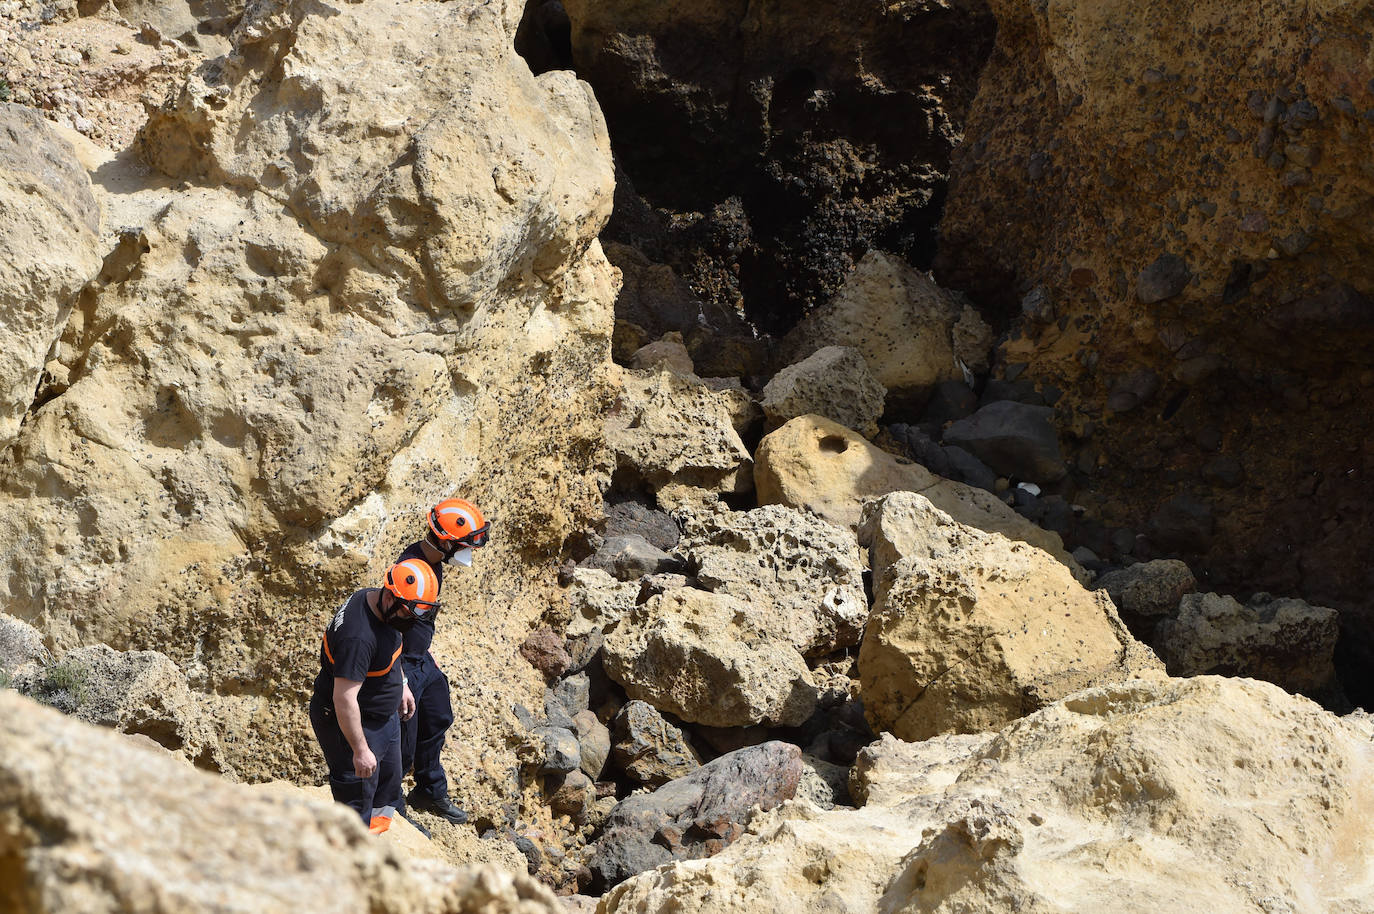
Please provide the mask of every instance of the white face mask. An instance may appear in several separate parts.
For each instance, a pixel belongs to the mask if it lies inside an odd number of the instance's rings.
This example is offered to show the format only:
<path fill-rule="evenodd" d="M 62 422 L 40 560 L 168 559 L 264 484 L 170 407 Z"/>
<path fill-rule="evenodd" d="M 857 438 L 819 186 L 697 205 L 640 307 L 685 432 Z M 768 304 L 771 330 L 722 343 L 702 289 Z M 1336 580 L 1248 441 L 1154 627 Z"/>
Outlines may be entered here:
<path fill-rule="evenodd" d="M 472 564 L 472 548 L 464 546 L 457 549 L 450 555 L 445 560 L 447 564 L 455 566 L 470 567 Z"/>

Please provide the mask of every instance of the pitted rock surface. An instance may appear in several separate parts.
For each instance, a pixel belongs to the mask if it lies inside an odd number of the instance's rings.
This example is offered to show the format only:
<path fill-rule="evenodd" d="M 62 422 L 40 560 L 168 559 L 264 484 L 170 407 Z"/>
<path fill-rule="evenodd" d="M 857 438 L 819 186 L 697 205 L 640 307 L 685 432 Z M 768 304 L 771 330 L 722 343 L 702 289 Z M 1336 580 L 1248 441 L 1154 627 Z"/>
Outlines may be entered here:
<path fill-rule="evenodd" d="M 886 390 L 872 375 L 863 356 L 858 350 L 843 346 L 826 346 L 778 372 L 764 388 L 760 404 L 771 428 L 775 428 L 798 416 L 809 414 L 821 415 L 858 432 L 871 439 L 878 431 L 877 421 L 883 413 Z"/>
<path fill-rule="evenodd" d="M 969 526 L 1000 533 L 1046 550 L 1071 567 L 1077 567 L 1064 549 L 1059 536 L 1028 521 L 987 491 L 938 477 L 921 466 L 883 451 L 854 432 L 822 417 L 808 416 L 796 418 L 764 438 L 756 452 L 755 477 L 760 504 L 777 504 L 814 513 L 836 526 L 858 529 L 864 500 L 898 491 L 919 492 L 942 510 Z"/>
<path fill-rule="evenodd" d="M 678 587 L 635 607 L 606 638 L 604 658 L 605 671 L 633 697 L 687 721 L 720 727 L 739 727 L 762 722 L 792 726 L 805 722 L 816 706 L 817 688 L 801 654 L 788 639 L 774 631 L 769 609 L 731 596 Z"/>
<path fill-rule="evenodd" d="M 683 521 L 693 532 L 678 547 L 691 559 L 698 588 L 731 596 L 769 613 L 771 631 L 806 656 L 819 655 L 857 644 L 869 611 L 862 580 L 863 562 L 852 533 L 782 505 L 769 505 L 746 512 L 720 512 Z"/>
<path fill-rule="evenodd" d="M 1209 593 L 1184 595 L 1173 615 L 1158 622 L 1153 642 L 1171 675 L 1184 676 L 1212 673 L 1261 679 L 1276 683 L 1286 689 L 1322 699 L 1332 687 L 1335 673 L 1331 662 L 1338 634 L 1338 614 L 1334 609 L 1312 606 L 1300 600 L 1257 593 L 1245 604 L 1225 595 Z"/>
<path fill-rule="evenodd" d="M 963 379 L 964 369 L 985 372 L 993 342 L 992 331 L 970 305 L 958 302 L 927 275 L 913 269 L 897 258 L 870 250 L 829 303 L 808 313 L 784 339 L 783 354 L 796 361 L 835 344 L 857 349 L 892 402 L 923 404 L 938 382 Z"/>
<path fill-rule="evenodd" d="M 1106 594 L 1088 592 L 1065 567 L 1040 550 L 959 524 L 920 495 L 899 492 L 872 505 L 868 530 L 875 569 L 875 602 L 858 659 L 865 714 L 875 731 L 889 731 L 901 739 L 919 740 L 943 733 L 964 733 L 995 729 L 1082 688 L 1146 674 L 1163 674 L 1157 658 L 1129 634 Z"/>
<path fill-rule="evenodd" d="M 1374 912 L 1374 867 L 1365 851 L 1374 837 L 1367 809 L 1374 780 L 1373 727 L 1367 715 L 1338 718 L 1265 682 L 1204 677 L 1127 682 L 1079 692 L 995 733 L 904 743 L 887 736 L 864 751 L 850 783 L 864 807 L 820 812 L 805 804 L 788 804 L 752 820 L 749 836 L 708 861 L 646 873 L 612 890 L 604 901 L 608 914 L 664 909 L 751 914 L 817 914 L 829 910 L 897 910 L 940 914 L 1133 910 L 1242 912 L 1256 910 Z"/>

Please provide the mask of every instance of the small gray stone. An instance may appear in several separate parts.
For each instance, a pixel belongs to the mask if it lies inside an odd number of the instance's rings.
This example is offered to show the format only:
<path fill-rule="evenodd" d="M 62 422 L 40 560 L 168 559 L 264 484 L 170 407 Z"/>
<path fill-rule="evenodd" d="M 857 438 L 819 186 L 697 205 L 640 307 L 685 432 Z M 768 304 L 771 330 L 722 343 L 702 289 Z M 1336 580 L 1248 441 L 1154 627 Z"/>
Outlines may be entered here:
<path fill-rule="evenodd" d="M 952 477 L 956 480 L 992 492 L 996 491 L 997 474 L 993 470 L 972 454 L 960 447 L 946 446 L 943 450 L 949 461 Z"/>
<path fill-rule="evenodd" d="M 535 754 L 535 762 L 541 774 L 556 773 L 565 773 L 578 769 L 581 763 L 579 746 L 576 736 L 571 730 L 553 726 L 536 727 L 531 733 L 530 745 Z"/>
<path fill-rule="evenodd" d="M 581 562 L 580 567 L 599 569 L 607 572 L 619 580 L 626 581 L 637 579 L 644 575 L 676 570 L 679 564 L 670 555 L 654 546 L 638 534 L 626 534 L 607 538 L 599 549 Z"/>
<path fill-rule="evenodd" d="M 601 775 L 611 751 L 611 742 L 609 730 L 597 717 L 594 712 L 587 710 L 579 713 L 574 717 L 575 733 L 578 739 L 580 754 L 580 768 L 589 778 L 596 779 Z"/>
<path fill-rule="evenodd" d="M 1044 484 L 1062 479 L 1067 473 L 1061 456 L 1057 434 L 1052 422 L 1054 409 L 1010 401 L 999 401 L 983 407 L 971 417 L 952 424 L 945 432 L 945 443 L 966 449 L 996 472 Z"/>
<path fill-rule="evenodd" d="M 555 698 L 566 711 L 569 717 L 575 717 L 578 713 L 587 709 L 590 705 L 590 680 L 586 672 L 582 672 L 567 677 L 558 682 L 552 689 Z"/>
<path fill-rule="evenodd" d="M 646 702 L 630 700 L 621 710 L 614 721 L 615 737 L 611 763 L 628 777 L 642 784 L 657 786 L 685 775 L 701 765 L 700 759 L 679 728 L 668 722 L 659 712 Z"/>
<path fill-rule="evenodd" d="M 1137 297 L 1142 304 L 1150 304 L 1160 302 L 1176 296 L 1182 292 L 1192 278 L 1192 274 L 1186 262 L 1180 256 L 1170 253 L 1161 255 L 1141 272 L 1137 281 Z"/>

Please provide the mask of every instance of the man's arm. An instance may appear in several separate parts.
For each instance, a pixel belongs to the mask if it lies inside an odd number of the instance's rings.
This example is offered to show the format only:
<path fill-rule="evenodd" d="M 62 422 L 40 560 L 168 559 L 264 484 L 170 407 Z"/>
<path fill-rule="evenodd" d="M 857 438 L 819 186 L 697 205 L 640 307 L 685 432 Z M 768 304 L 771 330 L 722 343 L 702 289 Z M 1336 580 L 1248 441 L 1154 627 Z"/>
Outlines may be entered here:
<path fill-rule="evenodd" d="M 359 778 L 368 778 L 375 772 L 377 765 L 375 757 L 367 743 L 361 720 L 361 715 L 356 696 L 363 682 L 336 677 L 334 681 L 333 696 L 336 715 L 341 730 L 353 751 L 355 772 Z"/>

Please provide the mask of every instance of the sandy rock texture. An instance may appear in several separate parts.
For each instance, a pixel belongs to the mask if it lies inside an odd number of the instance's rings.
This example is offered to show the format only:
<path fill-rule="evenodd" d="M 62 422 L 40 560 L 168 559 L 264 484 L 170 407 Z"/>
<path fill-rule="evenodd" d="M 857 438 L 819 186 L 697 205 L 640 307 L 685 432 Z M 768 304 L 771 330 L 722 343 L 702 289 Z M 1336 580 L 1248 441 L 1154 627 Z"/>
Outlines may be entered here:
<path fill-rule="evenodd" d="M 787 804 L 751 822 L 750 833 L 712 859 L 675 864 L 628 881 L 606 896 L 607 913 L 671 909 L 733 912 L 866 911 L 1081 914 L 1126 910 L 1247 912 L 1261 910 L 1365 914 L 1374 909 L 1374 875 L 1369 852 L 1374 836 L 1367 814 L 1374 764 L 1369 718 L 1339 718 L 1263 682 L 1205 678 L 1130 682 L 1082 691 L 992 735 L 943 737 L 909 745 L 887 737 L 864 752 L 852 782 L 866 803 L 861 809 L 821 812 L 806 804 Z"/>
<path fill-rule="evenodd" d="M 820 416 L 810 415 L 796 418 L 764 438 L 755 453 L 755 482 L 760 504 L 778 504 L 814 513 L 836 526 L 856 529 L 860 524 L 864 500 L 897 491 L 917 492 L 964 524 L 1029 543 L 1051 554 L 1075 570 L 1077 565 L 1064 549 L 1059 536 L 1025 519 L 988 491 L 939 477 L 918 464 L 883 451 L 854 432 Z"/>
<path fill-rule="evenodd" d="M 18 914 L 58 911 L 142 912 L 168 914 L 278 910 L 456 914 L 535 914 L 559 911 L 553 895 L 534 880 L 490 866 L 456 868 L 431 860 L 411 859 L 401 843 L 370 836 L 350 810 L 291 787 L 250 788 L 195 771 L 182 762 L 4 691 L 0 693 L 0 715 L 5 721 L 5 737 L 0 746 L 0 852 L 5 878 L 0 881 L 0 908 Z"/>
<path fill-rule="evenodd" d="M 1107 522 L 1143 530 L 1168 495 L 1186 493 L 1209 505 L 1217 527 L 1209 542 L 1192 543 L 1194 566 L 1228 589 L 1292 594 L 1342 611 L 1343 649 L 1352 674 L 1374 664 L 1374 570 L 1355 547 L 1374 534 L 1374 514 L 1361 508 L 1374 464 L 1367 393 L 1374 380 L 1362 358 L 1374 339 L 1374 263 L 1364 254 L 1374 177 L 1365 169 L 1374 101 L 1369 2 L 1296 4 L 1259 0 L 1223 4 L 994 0 L 998 38 L 953 165 L 936 276 L 1005 314 L 1017 313 L 1022 295 L 1039 302 L 1002 354 L 1007 364 L 1026 363 L 1028 375 L 1060 387 L 1077 432 L 1096 431 L 1081 445 L 1100 469 L 1094 486 L 1112 494 Z"/>
<path fill-rule="evenodd" d="M 1066 568 L 1041 550 L 960 524 L 920 495 L 900 491 L 872 504 L 861 535 L 870 546 L 874 570 L 874 606 L 858 657 L 865 715 L 876 732 L 888 731 L 905 740 L 920 740 L 939 734 L 993 730 L 1082 688 L 1163 671 L 1160 662 L 1126 630 L 1107 595 L 1087 591 Z"/>
<path fill-rule="evenodd" d="M 606 442 L 614 449 L 618 468 L 635 475 L 657 492 L 667 487 L 700 489 L 710 492 L 747 492 L 753 487 L 752 460 L 739 435 L 741 398 L 748 404 L 747 396 L 735 391 L 715 389 L 696 378 L 661 369 L 649 371 L 621 371 L 620 391 L 605 424 Z"/>
<path fill-rule="evenodd" d="M 882 5 L 848 0 L 815 8 L 716 0 L 672 7 L 635 0 L 567 0 L 572 64 L 592 83 L 606 111 L 624 174 L 613 239 L 637 244 L 652 259 L 672 266 L 717 307 L 739 303 L 765 322 L 790 324 L 802 308 L 828 300 L 864 250 L 879 245 L 921 261 L 928 258 L 944 175 L 991 39 L 992 20 L 983 4 L 901 2 Z"/>
<path fill-rule="evenodd" d="M 100 209 L 86 172 L 68 142 L 35 111 L 11 104 L 0 104 L 0 332 L 6 342 L 0 357 L 0 447 L 16 439 L 21 422 L 32 406 L 41 371 L 66 321 L 78 292 L 99 270 L 102 253 L 99 246 Z"/>
<path fill-rule="evenodd" d="M 1321 699 L 1333 687 L 1335 672 L 1331 662 L 1338 634 L 1338 613 L 1331 608 L 1312 606 L 1300 600 L 1256 593 L 1246 604 L 1222 594 L 1188 594 L 1181 599 L 1175 614 L 1162 620 L 1156 629 L 1154 643 L 1172 675 L 1192 675 L 1210 673 L 1251 677 L 1271 681 L 1289 690 Z"/>
<path fill-rule="evenodd" d="M 708 516 L 696 515 L 683 519 L 687 533 L 679 547 L 693 566 L 695 586 L 713 593 L 729 595 L 749 604 L 768 616 L 770 631 L 806 656 L 823 655 L 858 643 L 869 612 L 862 577 L 864 564 L 854 537 L 847 531 L 782 505 L 769 505 L 746 512 L 719 511 Z"/>
<path fill-rule="evenodd" d="M 818 700 L 816 684 L 798 648 L 782 633 L 775 632 L 770 608 L 728 595 L 681 587 L 659 595 L 634 608 L 606 638 L 603 656 L 606 672 L 626 689 L 628 695 L 687 721 L 715 727 L 741 727 L 764 722 L 788 726 L 798 726 L 810 716 Z"/>
<path fill-rule="evenodd" d="M 871 439 L 878 431 L 877 421 L 883 414 L 886 390 L 870 371 L 864 357 L 858 350 L 848 346 L 825 346 L 778 372 L 763 389 L 760 404 L 772 429 L 799 415 L 820 414 Z"/>
<path fill-rule="evenodd" d="M 543 690 L 539 674 L 511 658 L 556 590 L 551 556 L 600 509 L 600 489 L 612 466 L 601 429 L 616 278 L 594 238 L 610 211 L 612 176 L 606 128 L 588 88 L 565 72 L 535 78 L 511 47 L 519 8 L 510 4 L 395 2 L 333 5 L 283 1 L 254 4 L 231 32 L 232 54 L 205 64 L 149 118 L 138 149 L 88 160 L 103 211 L 103 264 L 63 327 L 36 404 L 0 466 L 0 557 L 10 571 L 0 588 L 7 611 L 38 626 L 60 651 L 91 643 L 166 653 L 209 698 L 227 760 L 247 779 L 314 777 L 320 764 L 303 712 L 323 624 L 349 591 L 374 582 L 401 547 L 421 535 L 421 512 L 440 497 L 459 493 L 487 509 L 495 534 L 471 570 L 451 575 L 435 651 L 454 685 L 455 726 L 447 757 L 456 797 L 499 822 L 513 791 L 510 706 Z"/>
<path fill-rule="evenodd" d="M 985 371 L 993 341 L 993 332 L 967 301 L 960 301 L 936 284 L 931 277 L 908 266 L 901 259 L 870 250 L 852 271 L 832 300 L 806 314 L 783 340 L 784 357 L 801 360 L 827 346 L 840 345 L 858 350 L 894 405 L 921 405 L 938 382 L 964 379 L 964 370 Z"/>

